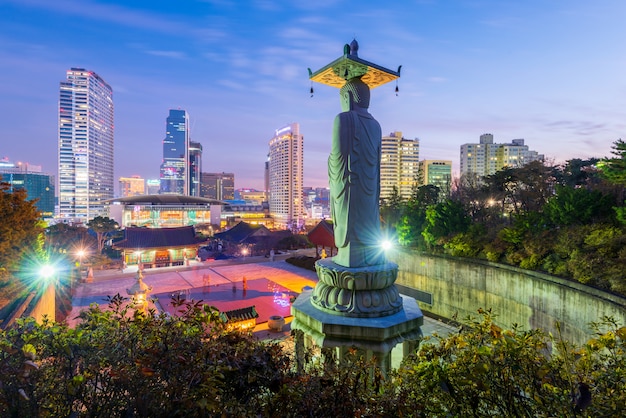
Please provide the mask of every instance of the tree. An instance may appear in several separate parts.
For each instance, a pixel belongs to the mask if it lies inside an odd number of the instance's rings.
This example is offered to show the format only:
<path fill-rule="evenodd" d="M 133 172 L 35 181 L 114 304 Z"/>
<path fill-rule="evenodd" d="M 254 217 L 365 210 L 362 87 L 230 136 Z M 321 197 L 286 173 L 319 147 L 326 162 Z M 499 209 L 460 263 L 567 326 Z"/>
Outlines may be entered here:
<path fill-rule="evenodd" d="M 0 282 L 6 281 L 18 268 L 27 254 L 37 258 L 43 258 L 42 243 L 43 222 L 39 220 L 40 214 L 36 207 L 36 200 L 27 200 L 27 193 L 25 189 L 12 190 L 8 183 L 1 182 L 0 177 Z"/>
<path fill-rule="evenodd" d="M 590 191 L 584 188 L 576 188 L 557 186 L 556 194 L 548 200 L 543 209 L 548 219 L 556 226 L 565 226 L 577 224 L 582 225 L 593 222 L 610 220 L 612 213 L 611 207 L 614 200 L 612 196 L 604 195 L 598 191 Z"/>
<path fill-rule="evenodd" d="M 458 202 L 448 199 L 440 203 L 430 206 L 426 210 L 426 221 L 424 229 L 422 233 L 426 241 L 430 246 L 434 246 L 438 245 L 441 238 L 450 237 L 454 234 L 466 232 L 471 222 L 470 218 L 468 217 L 462 204 Z"/>
<path fill-rule="evenodd" d="M 593 158 L 585 160 L 575 158 L 568 161 L 556 171 L 557 182 L 562 185 L 574 188 L 578 187 L 587 186 L 598 181 L 599 174 L 596 166 L 600 160 L 597 158 Z"/>
<path fill-rule="evenodd" d="M 480 318 L 467 318 L 460 333 L 448 337 L 436 336 L 423 342 L 415 355 L 408 358 L 393 377 L 397 383 L 397 416 L 520 417 L 538 417 L 621 416 L 626 406 L 626 393 L 623 382 L 626 377 L 626 328 L 621 327 L 608 317 L 593 325 L 596 335 L 583 347 L 575 347 L 556 336 L 552 337 L 539 330 L 525 330 L 518 326 L 505 330 L 494 324 L 492 312 L 479 309 Z M 557 348 L 550 353 L 550 346 Z"/>
<path fill-rule="evenodd" d="M 599 165 L 602 175 L 612 183 L 626 186 L 626 142 L 621 139 L 619 139 L 613 143 L 611 152 L 615 157 L 604 158 Z"/>
<path fill-rule="evenodd" d="M 105 217 L 98 216 L 93 219 L 86 224 L 90 229 L 96 233 L 97 247 L 97 253 L 101 254 L 104 247 L 104 244 L 107 238 L 107 234 L 115 231 L 119 229 L 119 224 L 115 220 Z"/>
<path fill-rule="evenodd" d="M 381 206 L 381 217 L 385 226 L 389 229 L 393 229 L 399 221 L 401 216 L 403 203 L 402 198 L 399 193 L 398 188 L 394 185 L 390 196 Z"/>
<path fill-rule="evenodd" d="M 96 246 L 96 239 L 88 233 L 88 229 L 82 226 L 71 225 L 63 223 L 57 223 L 47 227 L 45 232 L 46 238 L 46 245 L 49 251 L 56 254 L 73 253 L 82 250 L 88 253 L 93 253 Z"/>

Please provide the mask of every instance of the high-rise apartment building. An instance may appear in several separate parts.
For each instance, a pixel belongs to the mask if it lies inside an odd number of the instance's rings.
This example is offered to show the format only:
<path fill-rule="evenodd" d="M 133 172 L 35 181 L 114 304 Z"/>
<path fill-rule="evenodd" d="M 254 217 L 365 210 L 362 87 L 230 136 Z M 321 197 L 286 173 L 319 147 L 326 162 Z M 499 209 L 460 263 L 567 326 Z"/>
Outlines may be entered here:
<path fill-rule="evenodd" d="M 234 177 L 234 173 L 226 173 L 224 172 L 220 173 L 201 173 L 200 196 L 201 197 L 219 200 L 233 200 L 235 192 L 234 187 L 235 180 Z"/>
<path fill-rule="evenodd" d="M 189 118 L 186 110 L 175 109 L 171 109 L 166 120 L 166 136 L 163 142 L 163 160 L 160 169 L 161 194 L 174 194 L 189 195 L 189 147 L 190 143 L 189 122 Z"/>
<path fill-rule="evenodd" d="M 408 199 L 411 195 L 412 187 L 416 184 L 419 166 L 419 139 L 408 139 L 403 137 L 401 132 L 396 131 L 387 136 L 382 136 L 381 155 L 380 182 L 380 200 L 387 199 L 392 195 L 394 186 L 400 195 L 403 199 Z"/>
<path fill-rule="evenodd" d="M 452 173 L 452 160 L 421 160 L 419 166 L 419 180 L 420 178 L 419 186 L 428 185 L 433 185 L 438 187 L 443 194 L 449 195 L 451 185 Z"/>
<path fill-rule="evenodd" d="M 269 186 L 270 192 L 269 201 L 270 213 L 274 220 L 276 229 L 298 229 L 303 226 L 304 212 L 302 199 L 303 179 L 303 137 L 300 133 L 299 123 L 293 123 L 275 131 L 274 137 L 269 142 Z"/>
<path fill-rule="evenodd" d="M 461 145 L 460 150 L 460 169 L 461 175 L 470 173 L 474 173 L 479 176 L 488 176 L 506 167 L 520 167 L 533 161 L 539 160 L 543 160 L 544 156 L 524 145 L 524 139 L 515 139 L 510 143 L 500 144 L 494 143 L 493 135 L 488 133 L 480 136 L 480 143 L 469 143 Z"/>
<path fill-rule="evenodd" d="M 114 109 L 112 88 L 95 72 L 79 68 L 72 68 L 66 72 L 66 80 L 60 83 L 60 92 L 58 122 L 59 131 L 58 140 L 58 184 L 59 216 L 63 221 L 78 222 L 87 222 L 97 216 L 107 216 L 107 206 L 105 202 L 114 197 Z"/>
<path fill-rule="evenodd" d="M 145 195 L 145 180 L 139 176 L 136 175 L 131 177 L 120 177 L 119 180 L 120 195 L 123 197 Z"/>
<path fill-rule="evenodd" d="M 202 146 L 199 142 L 189 141 L 189 196 L 194 196 L 199 197 L 200 195 L 201 175 L 202 169 Z"/>

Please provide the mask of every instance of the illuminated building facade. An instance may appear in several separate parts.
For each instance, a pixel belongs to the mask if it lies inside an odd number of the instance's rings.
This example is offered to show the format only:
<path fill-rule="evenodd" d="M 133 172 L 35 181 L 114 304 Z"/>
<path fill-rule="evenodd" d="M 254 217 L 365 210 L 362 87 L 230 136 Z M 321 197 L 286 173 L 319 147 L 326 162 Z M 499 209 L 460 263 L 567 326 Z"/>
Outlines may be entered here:
<path fill-rule="evenodd" d="M 119 183 L 120 193 L 121 197 L 135 196 L 142 195 L 146 194 L 145 189 L 145 180 L 139 176 L 133 176 L 131 177 L 119 177 Z"/>
<path fill-rule="evenodd" d="M 300 132 L 298 123 L 293 123 L 275 131 L 275 135 L 269 142 L 269 187 L 270 191 L 269 204 L 270 213 L 274 220 L 276 229 L 300 229 L 303 225 L 303 204 L 302 200 L 303 178 L 303 137 Z"/>
<path fill-rule="evenodd" d="M 481 176 L 488 176 L 506 167 L 519 167 L 536 160 L 543 160 L 544 156 L 535 151 L 529 150 L 528 146 L 524 144 L 524 139 L 515 139 L 508 143 L 502 144 L 494 143 L 494 139 L 492 134 L 487 133 L 480 136 L 480 143 L 469 143 L 461 145 L 460 150 L 460 169 L 461 175 L 471 173 Z"/>
<path fill-rule="evenodd" d="M 189 150 L 189 196 L 200 196 L 201 179 L 202 159 L 202 146 L 199 142 L 190 141 Z"/>
<path fill-rule="evenodd" d="M 53 218 L 55 209 L 55 195 L 54 176 L 42 173 L 40 166 L 35 166 L 19 163 L 12 163 L 4 160 L 0 162 L 0 177 L 1 181 L 9 184 L 9 192 L 20 189 L 24 189 L 27 193 L 27 200 L 38 200 L 35 204 L 43 219 Z"/>
<path fill-rule="evenodd" d="M 438 187 L 443 196 L 449 195 L 451 185 L 452 171 L 452 160 L 421 160 L 419 166 L 420 177 L 420 182 L 419 186 L 428 185 L 433 185 Z"/>
<path fill-rule="evenodd" d="M 222 202 L 205 198 L 171 194 L 169 195 L 151 195 L 123 197 L 111 200 L 109 207 L 110 217 L 116 221 L 122 228 L 129 227 L 168 228 L 186 226 L 207 227 L 220 224 Z"/>
<path fill-rule="evenodd" d="M 382 136 L 381 153 L 380 186 L 380 200 L 389 199 L 393 192 L 394 186 L 398 191 L 399 195 L 405 200 L 410 197 L 413 185 L 417 182 L 417 178 L 419 167 L 419 139 L 408 139 L 403 137 L 401 132 L 396 131 L 387 136 Z"/>
<path fill-rule="evenodd" d="M 95 72 L 79 68 L 72 68 L 66 72 L 66 80 L 60 83 L 60 92 L 58 122 L 58 183 L 59 217 L 64 221 L 85 223 L 97 216 L 107 216 L 105 202 L 114 197 L 114 109 L 112 88 Z"/>
<path fill-rule="evenodd" d="M 158 179 L 147 179 L 146 182 L 146 194 L 150 195 L 159 194 L 160 192 L 160 180 Z"/>
<path fill-rule="evenodd" d="M 202 197 L 219 200 L 230 200 L 234 199 L 234 185 L 235 181 L 234 177 L 234 173 L 227 173 L 224 172 L 220 173 L 201 173 L 200 196 Z"/>
<path fill-rule="evenodd" d="M 189 118 L 187 112 L 184 110 L 171 109 L 166 120 L 166 136 L 163 142 L 163 161 L 160 168 L 160 194 L 172 194 L 189 195 L 189 147 L 190 143 L 189 134 Z"/>

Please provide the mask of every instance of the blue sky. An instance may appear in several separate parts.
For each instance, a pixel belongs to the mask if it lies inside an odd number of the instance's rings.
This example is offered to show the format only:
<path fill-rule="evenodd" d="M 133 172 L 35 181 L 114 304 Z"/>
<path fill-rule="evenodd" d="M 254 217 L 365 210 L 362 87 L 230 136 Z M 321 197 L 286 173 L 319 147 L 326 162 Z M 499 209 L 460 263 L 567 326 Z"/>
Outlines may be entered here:
<path fill-rule="evenodd" d="M 192 139 L 204 145 L 204 172 L 235 172 L 237 186 L 262 188 L 264 162 L 274 129 L 299 121 L 305 142 L 305 185 L 326 186 L 326 164 L 333 118 L 340 110 L 338 90 L 318 84 L 311 99 L 307 68 L 316 70 L 342 55 L 343 45 L 357 38 L 360 57 L 393 70 L 402 65 L 398 97 L 392 84 L 373 89 L 370 110 L 382 126 L 383 134 L 401 130 L 406 138 L 420 138 L 421 159 L 451 159 L 457 172 L 460 144 L 476 142 L 482 133 L 492 133 L 499 144 L 523 137 L 531 148 L 558 162 L 573 158 L 608 157 L 613 140 L 626 137 L 626 2 L 621 0 L 438 0 L 367 1 L 339 0 L 289 1 L 181 0 L 177 1 L 65 0 L 0 0 L 0 157 L 42 165 L 46 172 L 57 173 L 57 108 L 59 85 L 69 67 L 81 67 L 95 71 L 114 88 L 115 114 L 115 177 L 137 174 L 147 178 L 157 178 L 168 110 L 181 107 L 190 113 Z"/>

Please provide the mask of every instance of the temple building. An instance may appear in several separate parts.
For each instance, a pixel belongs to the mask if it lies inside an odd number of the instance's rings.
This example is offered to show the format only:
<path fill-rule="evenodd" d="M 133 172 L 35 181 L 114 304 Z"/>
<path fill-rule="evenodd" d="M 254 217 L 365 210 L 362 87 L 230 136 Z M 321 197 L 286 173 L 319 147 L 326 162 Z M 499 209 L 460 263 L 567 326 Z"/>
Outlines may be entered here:
<path fill-rule="evenodd" d="M 135 265 L 139 264 L 141 268 L 152 268 L 173 266 L 186 264 L 188 260 L 196 257 L 198 248 L 206 243 L 206 239 L 197 238 L 194 227 L 190 226 L 172 228 L 150 228 L 128 227 L 124 230 L 125 238 L 113 244 L 113 248 L 122 252 L 122 258 L 124 266 Z"/>

